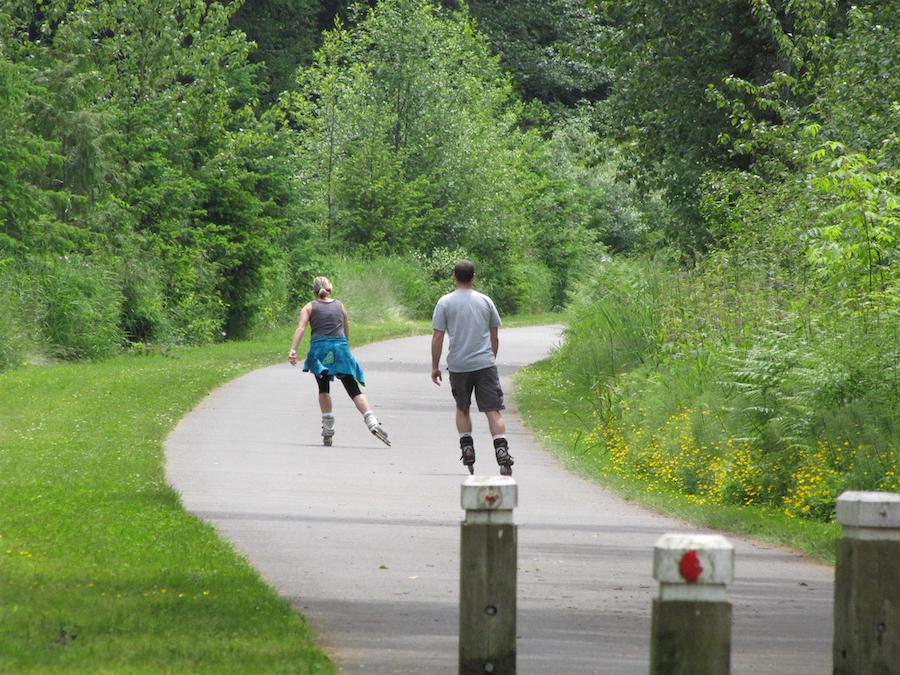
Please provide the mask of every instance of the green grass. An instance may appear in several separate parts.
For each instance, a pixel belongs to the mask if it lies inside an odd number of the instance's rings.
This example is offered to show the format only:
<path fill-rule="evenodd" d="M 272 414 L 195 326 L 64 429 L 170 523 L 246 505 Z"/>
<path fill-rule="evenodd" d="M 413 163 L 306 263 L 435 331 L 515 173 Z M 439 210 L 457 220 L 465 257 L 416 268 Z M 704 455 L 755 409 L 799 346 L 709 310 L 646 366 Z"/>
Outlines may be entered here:
<path fill-rule="evenodd" d="M 592 417 L 594 410 L 590 400 L 574 389 L 566 390 L 558 386 L 557 366 L 549 360 L 516 373 L 516 404 L 526 423 L 549 450 L 555 454 L 568 468 L 610 488 L 624 497 L 656 511 L 709 527 L 750 536 L 757 539 L 798 549 L 822 561 L 833 563 L 835 542 L 839 534 L 839 525 L 792 518 L 777 509 L 694 503 L 685 496 L 646 481 L 623 476 L 612 471 L 603 446 L 585 441 L 597 422 Z"/>
<path fill-rule="evenodd" d="M 100 362 L 21 368 L 0 376 L 0 672 L 33 673 L 61 672 L 124 673 L 206 672 L 213 673 L 330 673 L 335 668 L 317 647 L 307 625 L 211 527 L 183 511 L 178 496 L 163 479 L 163 442 L 176 423 L 215 387 L 247 371 L 286 358 L 293 326 L 251 341 L 117 357 Z M 370 327 L 353 324 L 353 344 L 427 331 L 426 323 L 396 322 Z"/>
<path fill-rule="evenodd" d="M 562 312 L 546 312 L 521 314 L 502 317 L 502 328 L 508 328 L 537 325 L 543 325 L 562 324 L 566 322 L 566 314 Z"/>

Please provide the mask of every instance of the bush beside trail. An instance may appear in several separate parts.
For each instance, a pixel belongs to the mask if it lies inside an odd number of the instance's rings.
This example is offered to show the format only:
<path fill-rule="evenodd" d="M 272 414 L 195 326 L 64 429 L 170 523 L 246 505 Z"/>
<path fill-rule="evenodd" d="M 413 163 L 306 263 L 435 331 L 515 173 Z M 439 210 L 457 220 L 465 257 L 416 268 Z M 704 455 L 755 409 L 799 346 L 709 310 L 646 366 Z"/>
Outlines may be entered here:
<path fill-rule="evenodd" d="M 845 489 L 897 491 L 900 487 L 900 428 L 897 371 L 898 325 L 890 320 L 861 322 L 845 316 L 837 320 L 827 307 L 809 308 L 815 295 L 773 285 L 764 273 L 746 274 L 738 288 L 711 258 L 706 265 L 689 272 L 651 261 L 610 261 L 582 287 L 572 311 L 566 342 L 546 366 L 526 376 L 525 383 L 566 409 L 571 432 L 567 442 L 580 453 L 601 454 L 607 471 L 645 483 L 649 490 L 683 494 L 694 503 L 774 507 L 793 517 L 831 521 L 836 497 Z"/>

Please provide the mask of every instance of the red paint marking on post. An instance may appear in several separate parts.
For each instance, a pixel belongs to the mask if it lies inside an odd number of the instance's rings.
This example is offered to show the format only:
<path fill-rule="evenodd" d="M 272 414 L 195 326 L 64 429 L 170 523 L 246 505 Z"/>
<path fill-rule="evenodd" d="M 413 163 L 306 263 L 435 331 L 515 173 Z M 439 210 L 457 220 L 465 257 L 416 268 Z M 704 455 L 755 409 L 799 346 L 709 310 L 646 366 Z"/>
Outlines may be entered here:
<path fill-rule="evenodd" d="M 704 569 L 700 563 L 696 550 L 689 550 L 683 556 L 679 564 L 679 571 L 681 576 L 689 583 L 696 583 Z"/>
<path fill-rule="evenodd" d="M 485 495 L 484 499 L 489 505 L 493 505 L 494 503 L 497 499 L 497 495 Z"/>

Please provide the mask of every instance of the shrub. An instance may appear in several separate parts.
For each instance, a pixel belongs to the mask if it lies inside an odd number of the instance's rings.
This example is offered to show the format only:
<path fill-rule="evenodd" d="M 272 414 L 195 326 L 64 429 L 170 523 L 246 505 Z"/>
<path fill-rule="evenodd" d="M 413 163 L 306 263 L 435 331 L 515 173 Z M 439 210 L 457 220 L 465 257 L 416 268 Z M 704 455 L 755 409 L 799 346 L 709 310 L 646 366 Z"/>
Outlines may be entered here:
<path fill-rule="evenodd" d="M 119 282 L 121 286 L 122 298 L 120 325 L 126 339 L 132 343 L 162 342 L 170 337 L 171 327 L 165 308 L 165 299 L 158 271 L 150 261 L 137 257 L 124 259 L 119 267 Z"/>
<path fill-rule="evenodd" d="M 530 258 L 526 258 L 516 264 L 517 270 L 517 277 L 521 279 L 520 292 L 517 302 L 517 311 L 524 313 L 538 313 L 558 308 L 555 299 L 555 292 L 560 285 L 559 276 L 544 263 Z"/>
<path fill-rule="evenodd" d="M 35 292 L 39 295 L 33 300 L 41 336 L 51 355 L 67 359 L 96 358 L 109 355 L 121 348 L 124 336 L 119 324 L 123 299 L 116 274 L 108 263 L 79 256 L 63 256 L 32 260 L 30 265 L 35 281 Z"/>
<path fill-rule="evenodd" d="M 291 272 L 287 258 L 282 257 L 273 261 L 262 270 L 262 283 L 260 288 L 258 301 L 259 307 L 252 325 L 252 329 L 271 329 L 283 326 L 285 322 L 296 318 L 290 295 L 291 279 Z"/>
<path fill-rule="evenodd" d="M 201 252 L 182 251 L 183 257 L 176 266 L 169 265 L 170 272 L 166 292 L 167 301 L 166 312 L 171 321 L 173 338 L 177 343 L 202 344 L 226 337 L 224 330 L 227 307 L 219 292 L 222 284 L 221 273 L 216 264 L 206 259 Z"/>

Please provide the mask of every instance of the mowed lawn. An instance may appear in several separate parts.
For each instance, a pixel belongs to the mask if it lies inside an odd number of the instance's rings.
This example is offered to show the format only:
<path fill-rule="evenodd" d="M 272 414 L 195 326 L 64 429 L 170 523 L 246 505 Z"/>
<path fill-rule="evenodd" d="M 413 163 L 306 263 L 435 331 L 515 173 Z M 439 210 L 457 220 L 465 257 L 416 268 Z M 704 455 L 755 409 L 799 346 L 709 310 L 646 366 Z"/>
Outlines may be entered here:
<path fill-rule="evenodd" d="M 333 672 L 332 665 L 317 647 L 303 619 L 259 579 L 258 574 L 213 529 L 182 510 L 178 496 L 164 481 L 163 442 L 178 420 L 214 387 L 250 369 L 272 363 L 286 355 L 292 329 L 263 340 L 173 351 L 169 354 L 127 355 L 101 362 L 24 368 L 0 375 L 0 673 L 57 672 L 123 673 L 200 672 L 226 673 Z M 422 331 L 420 324 L 397 324 L 371 329 L 356 325 L 353 343 Z"/>

